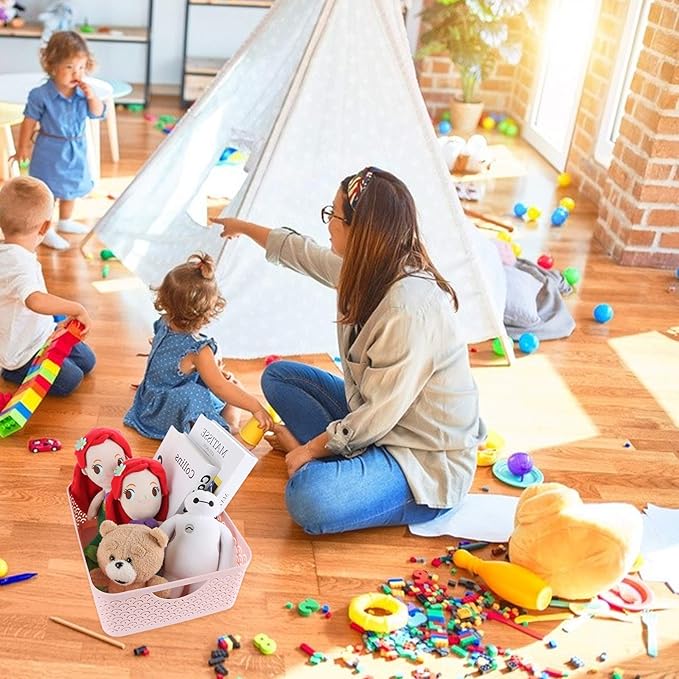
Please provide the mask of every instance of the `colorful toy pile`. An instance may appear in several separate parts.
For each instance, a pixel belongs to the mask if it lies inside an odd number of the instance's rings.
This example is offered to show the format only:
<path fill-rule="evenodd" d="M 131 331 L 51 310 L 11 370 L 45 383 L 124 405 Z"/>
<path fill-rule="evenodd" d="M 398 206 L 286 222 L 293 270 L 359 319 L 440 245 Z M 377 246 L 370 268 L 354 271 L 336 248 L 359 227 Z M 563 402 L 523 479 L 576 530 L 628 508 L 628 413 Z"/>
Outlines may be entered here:
<path fill-rule="evenodd" d="M 0 438 L 7 437 L 22 428 L 40 404 L 49 391 L 60 371 L 61 367 L 73 348 L 80 340 L 83 327 L 79 321 L 72 319 L 63 327 L 57 329 L 35 358 L 24 380 L 13 397 L 6 397 L 6 403 L 0 413 Z M 0 393 L 0 404 L 3 395 Z"/>

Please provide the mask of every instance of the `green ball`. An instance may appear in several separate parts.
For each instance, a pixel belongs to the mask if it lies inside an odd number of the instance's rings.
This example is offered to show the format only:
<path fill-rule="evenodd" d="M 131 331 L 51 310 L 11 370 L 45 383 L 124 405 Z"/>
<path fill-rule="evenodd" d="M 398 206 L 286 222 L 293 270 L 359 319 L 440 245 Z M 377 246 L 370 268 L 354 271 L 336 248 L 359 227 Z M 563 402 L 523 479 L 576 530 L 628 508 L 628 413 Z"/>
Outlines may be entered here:
<path fill-rule="evenodd" d="M 569 267 L 563 270 L 562 275 L 569 285 L 573 286 L 577 284 L 580 280 L 580 273 L 578 269 L 573 267 Z"/>
<path fill-rule="evenodd" d="M 500 133 L 505 134 L 509 123 L 507 119 L 503 120 L 497 124 L 496 128 Z"/>
<path fill-rule="evenodd" d="M 518 127 L 515 123 L 511 122 L 505 126 L 504 133 L 506 136 L 513 137 L 517 137 L 519 131 Z"/>
<path fill-rule="evenodd" d="M 498 356 L 505 357 L 505 352 L 500 338 L 495 338 L 492 343 L 492 349 L 494 354 Z"/>
<path fill-rule="evenodd" d="M 449 111 L 445 111 L 441 114 L 440 119 L 441 120 L 450 122 L 451 118 L 451 115 Z"/>
<path fill-rule="evenodd" d="M 115 259 L 115 256 L 113 252 L 109 249 L 104 249 L 100 251 L 100 258 L 103 260 Z"/>

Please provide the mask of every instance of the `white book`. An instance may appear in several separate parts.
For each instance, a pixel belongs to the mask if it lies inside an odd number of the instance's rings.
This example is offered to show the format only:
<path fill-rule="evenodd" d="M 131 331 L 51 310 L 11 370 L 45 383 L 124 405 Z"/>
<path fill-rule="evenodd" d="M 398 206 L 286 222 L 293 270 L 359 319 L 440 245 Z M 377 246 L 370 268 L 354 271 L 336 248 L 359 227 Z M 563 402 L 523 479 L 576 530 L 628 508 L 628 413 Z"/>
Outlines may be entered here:
<path fill-rule="evenodd" d="M 209 490 L 222 465 L 213 462 L 211 457 L 203 453 L 201 448 L 195 445 L 188 435 L 180 432 L 171 426 L 154 456 L 156 460 L 160 461 L 165 470 L 169 488 L 168 511 L 168 517 L 182 511 L 184 501 L 189 494 L 200 487 Z"/>
<path fill-rule="evenodd" d="M 203 452 L 219 470 L 213 479 L 214 485 L 213 491 L 217 498 L 221 512 L 223 511 L 254 467 L 258 458 L 253 454 L 228 432 L 218 424 L 202 415 L 198 419 L 190 431 L 188 436 Z"/>

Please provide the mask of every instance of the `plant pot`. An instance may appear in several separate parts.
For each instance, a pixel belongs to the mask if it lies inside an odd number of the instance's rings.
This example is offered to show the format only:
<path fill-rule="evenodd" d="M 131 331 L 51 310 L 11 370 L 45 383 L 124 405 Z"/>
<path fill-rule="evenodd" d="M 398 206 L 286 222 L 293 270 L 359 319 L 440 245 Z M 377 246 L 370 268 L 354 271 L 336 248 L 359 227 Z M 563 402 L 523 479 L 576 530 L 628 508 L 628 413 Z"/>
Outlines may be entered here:
<path fill-rule="evenodd" d="M 465 103 L 454 97 L 450 104 L 450 109 L 452 129 L 453 133 L 464 137 L 474 132 L 478 125 L 484 106 L 482 102 Z"/>

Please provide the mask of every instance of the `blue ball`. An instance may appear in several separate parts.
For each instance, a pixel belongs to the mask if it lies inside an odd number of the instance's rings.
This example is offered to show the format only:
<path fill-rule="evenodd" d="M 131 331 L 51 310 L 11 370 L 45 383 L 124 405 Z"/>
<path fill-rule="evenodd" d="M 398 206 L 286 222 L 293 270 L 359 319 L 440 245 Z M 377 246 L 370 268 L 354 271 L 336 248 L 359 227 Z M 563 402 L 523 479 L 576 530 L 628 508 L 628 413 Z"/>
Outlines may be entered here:
<path fill-rule="evenodd" d="M 517 217 L 522 217 L 526 214 L 527 210 L 527 206 L 524 204 L 520 202 L 519 202 L 514 205 L 513 211 L 514 213 Z"/>
<path fill-rule="evenodd" d="M 451 123 L 447 120 L 441 120 L 438 125 L 438 130 L 440 134 L 445 135 L 446 135 L 451 131 L 452 127 Z"/>
<path fill-rule="evenodd" d="M 614 316 L 614 312 L 612 307 L 608 304 L 603 303 L 596 306 L 593 311 L 593 316 L 596 321 L 603 324 L 611 320 Z"/>
<path fill-rule="evenodd" d="M 677 268 L 675 272 L 675 277 L 679 279 L 679 268 Z"/>
<path fill-rule="evenodd" d="M 539 348 L 540 342 L 536 335 L 532 333 L 528 332 L 521 335 L 518 342 L 520 350 L 524 353 L 529 354 L 534 353 Z"/>
<path fill-rule="evenodd" d="M 565 208 L 561 207 L 557 207 L 553 212 L 551 216 L 551 221 L 552 225 L 557 226 L 561 226 L 565 222 L 569 215 L 569 212 Z"/>

